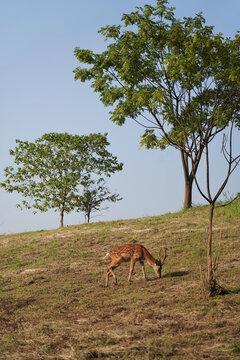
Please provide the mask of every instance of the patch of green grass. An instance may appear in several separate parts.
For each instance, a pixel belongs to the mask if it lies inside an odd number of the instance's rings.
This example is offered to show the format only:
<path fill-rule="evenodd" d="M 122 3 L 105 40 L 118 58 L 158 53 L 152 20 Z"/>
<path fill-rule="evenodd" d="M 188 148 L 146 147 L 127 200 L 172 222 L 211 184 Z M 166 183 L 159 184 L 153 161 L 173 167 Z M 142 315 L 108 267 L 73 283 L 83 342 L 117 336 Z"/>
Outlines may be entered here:
<path fill-rule="evenodd" d="M 150 348 L 148 351 L 148 358 L 151 359 L 159 359 L 164 360 L 168 358 L 168 353 L 160 349 L 156 348 Z"/>
<path fill-rule="evenodd" d="M 92 255 L 92 254 L 88 252 L 79 252 L 77 257 L 81 259 L 87 259 L 93 256 Z"/>
<path fill-rule="evenodd" d="M 8 296 L 7 292 L 3 291 L 5 290 L 0 289 L 0 299 L 3 298 L 7 298 Z"/>
<path fill-rule="evenodd" d="M 5 335 L 4 334 L 0 340 L 0 352 L 2 352 L 16 350 L 16 349 L 18 346 L 18 342 L 15 335 L 9 334 L 10 335 L 6 334 Z"/>
<path fill-rule="evenodd" d="M 149 344 L 155 347 L 160 347 L 158 348 L 162 347 L 163 343 L 163 340 L 159 337 L 154 337 L 149 340 Z"/>
<path fill-rule="evenodd" d="M 240 276 L 240 269 L 236 267 L 233 267 L 226 270 L 226 271 L 228 275 L 234 276 L 239 274 Z"/>
<path fill-rule="evenodd" d="M 17 270 L 23 267 L 28 265 L 29 264 L 28 261 L 18 260 L 11 262 L 8 266 L 7 268 L 10 270 Z"/>
<path fill-rule="evenodd" d="M 234 355 L 239 354 L 240 354 L 240 341 L 237 341 L 233 343 L 229 346 L 230 353 Z"/>
<path fill-rule="evenodd" d="M 201 248 L 197 248 L 193 250 L 193 255 L 198 256 L 198 257 L 205 256 L 207 254 L 207 250 L 205 248 L 199 247 Z"/>
<path fill-rule="evenodd" d="M 138 301 L 142 299 L 142 294 L 138 293 L 132 293 L 134 294 L 130 294 L 129 299 L 129 301 L 133 304 L 137 303 Z"/>
<path fill-rule="evenodd" d="M 84 298 L 80 298 L 82 299 L 78 299 L 80 300 L 78 301 L 80 305 L 81 305 L 85 308 L 87 309 L 91 309 L 95 306 L 94 305 L 91 299 Z"/>
<path fill-rule="evenodd" d="M 240 197 L 237 198 L 239 199 L 237 199 L 228 205 L 224 206 L 225 207 L 216 208 L 215 213 L 216 215 L 220 215 L 224 214 L 225 219 L 229 220 L 235 217 L 240 216 Z M 225 194 L 225 200 L 218 203 L 218 205 L 224 205 L 231 201 L 231 200 L 235 197 L 228 194 Z"/>
<path fill-rule="evenodd" d="M 99 234 L 98 234 L 101 240 L 105 240 L 109 235 L 109 233 L 107 231 L 103 230 L 104 231 L 100 231 Z"/>
<path fill-rule="evenodd" d="M 239 294 L 240 292 L 240 286 L 237 286 L 233 288 L 229 288 L 226 290 L 230 293 L 235 294 Z"/>
<path fill-rule="evenodd" d="M 58 343 L 50 342 L 48 344 L 44 344 L 43 348 L 44 352 L 46 352 L 48 354 L 56 353 L 57 348 L 59 344 Z"/>
<path fill-rule="evenodd" d="M 26 258 L 26 254 L 30 254 L 33 250 L 31 245 L 25 245 L 21 246 L 16 246 L 8 248 L 2 249 L 0 256 L 0 262 L 3 268 L 7 270 L 17 270 L 29 264 L 31 260 L 31 258 L 30 257 Z"/>

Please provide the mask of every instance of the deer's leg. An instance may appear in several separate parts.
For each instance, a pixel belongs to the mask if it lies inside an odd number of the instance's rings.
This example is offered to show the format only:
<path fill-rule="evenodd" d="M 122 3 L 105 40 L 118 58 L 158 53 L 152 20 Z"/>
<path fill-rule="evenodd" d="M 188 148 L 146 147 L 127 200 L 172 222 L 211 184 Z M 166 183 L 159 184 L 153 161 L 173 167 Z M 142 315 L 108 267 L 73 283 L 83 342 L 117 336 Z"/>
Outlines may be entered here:
<path fill-rule="evenodd" d="M 117 278 L 113 271 L 113 269 L 114 269 L 120 264 L 115 264 L 113 265 L 112 263 L 108 265 L 106 275 L 106 288 L 108 285 L 109 277 L 110 273 L 114 278 L 114 281 L 117 286 Z"/>
<path fill-rule="evenodd" d="M 106 278 L 105 285 L 107 288 L 109 279 L 110 272 L 108 268 L 106 272 Z"/>
<path fill-rule="evenodd" d="M 131 282 L 131 278 L 134 268 L 135 264 L 135 260 L 131 259 L 130 264 L 130 269 L 129 274 L 128 281 Z"/>
<path fill-rule="evenodd" d="M 140 261 L 141 266 L 143 275 L 143 279 L 146 280 L 146 276 L 144 264 L 144 261 Z"/>

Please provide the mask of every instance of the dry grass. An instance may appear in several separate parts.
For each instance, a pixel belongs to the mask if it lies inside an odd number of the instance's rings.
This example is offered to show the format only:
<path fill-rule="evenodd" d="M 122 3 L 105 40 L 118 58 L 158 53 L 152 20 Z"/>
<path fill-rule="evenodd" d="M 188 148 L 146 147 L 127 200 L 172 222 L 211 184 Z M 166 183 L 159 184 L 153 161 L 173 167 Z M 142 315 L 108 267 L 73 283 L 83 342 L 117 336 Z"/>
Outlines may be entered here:
<path fill-rule="evenodd" d="M 202 286 L 199 265 L 205 270 L 205 244 L 207 221 L 207 208 L 197 208 L 189 211 L 157 217 L 75 226 L 53 231 L 45 231 L 5 236 L 0 236 L 0 360 L 43 360 L 116 359 L 150 359 L 197 360 L 201 359 L 236 360 L 240 358 L 240 289 L 239 285 L 240 273 L 240 250 L 239 246 L 240 228 L 239 216 L 227 218 L 219 212 L 215 219 L 215 230 L 214 249 L 219 258 L 219 281 L 226 286 L 235 290 L 226 295 L 209 299 Z M 122 264 L 116 271 L 120 283 L 116 287 L 111 280 L 109 288 L 104 288 L 104 275 L 107 264 L 102 258 L 110 248 L 127 242 L 137 242 L 145 245 L 153 255 L 157 255 L 160 245 L 169 246 L 169 254 L 162 279 L 157 279 L 151 268 L 146 264 L 146 271 L 149 279 L 146 283 L 142 280 L 140 266 L 136 265 L 132 284 L 127 284 L 128 264 Z"/>

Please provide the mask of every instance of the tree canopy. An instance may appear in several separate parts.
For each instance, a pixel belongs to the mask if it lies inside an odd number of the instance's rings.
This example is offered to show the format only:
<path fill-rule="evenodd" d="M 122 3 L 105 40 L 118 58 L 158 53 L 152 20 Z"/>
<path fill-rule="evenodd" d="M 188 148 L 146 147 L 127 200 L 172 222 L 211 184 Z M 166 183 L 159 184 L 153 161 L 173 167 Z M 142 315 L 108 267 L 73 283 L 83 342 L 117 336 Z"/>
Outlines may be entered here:
<path fill-rule="evenodd" d="M 207 26 L 201 12 L 194 17 L 175 18 L 174 8 L 169 7 L 167 0 L 157 0 L 155 6 L 145 5 L 128 14 L 123 14 L 121 25 L 106 26 L 100 29 L 99 33 L 104 36 L 107 43 L 107 49 L 101 53 L 95 53 L 90 50 L 75 48 L 75 55 L 81 64 L 74 71 L 76 80 L 84 81 L 91 81 L 91 86 L 98 93 L 103 104 L 111 107 L 110 118 L 116 124 L 123 125 L 128 117 L 133 119 L 145 129 L 141 139 L 141 145 L 147 148 L 157 148 L 164 149 L 169 146 L 173 146 L 181 152 L 181 157 L 185 179 L 185 207 L 189 207 L 191 203 L 192 183 L 196 174 L 203 150 L 203 144 L 211 142 L 228 124 L 233 119 L 239 126 L 240 82 L 240 35 L 237 33 L 234 39 L 224 38 L 221 33 L 215 35 L 213 26 Z"/>
<path fill-rule="evenodd" d="M 93 213 L 108 209 L 108 207 L 102 207 L 102 204 L 106 202 L 110 202 L 114 203 L 123 199 L 117 193 L 111 194 L 110 190 L 106 186 L 105 181 L 102 177 L 97 180 L 89 179 L 85 185 L 82 194 L 78 198 L 77 207 L 77 211 L 84 213 L 85 217 L 85 222 L 90 222 L 90 219 Z"/>
<path fill-rule="evenodd" d="M 77 205 L 77 195 L 88 182 L 92 175 L 96 177 L 109 176 L 115 172 L 122 169 L 123 164 L 118 162 L 116 157 L 111 154 L 107 149 L 109 143 L 107 140 L 107 134 L 72 135 L 65 133 L 50 133 L 44 135 L 33 142 L 16 140 L 17 145 L 14 150 L 10 150 L 10 154 L 14 157 L 15 167 L 11 166 L 5 168 L 5 181 L 0 184 L 6 191 L 11 192 L 15 191 L 22 194 L 24 198 L 27 198 L 31 200 L 24 200 L 18 206 L 22 208 L 33 208 L 42 212 L 52 209 L 60 212 L 60 226 L 63 226 L 63 219 L 64 213 L 68 213 L 74 209 Z"/>

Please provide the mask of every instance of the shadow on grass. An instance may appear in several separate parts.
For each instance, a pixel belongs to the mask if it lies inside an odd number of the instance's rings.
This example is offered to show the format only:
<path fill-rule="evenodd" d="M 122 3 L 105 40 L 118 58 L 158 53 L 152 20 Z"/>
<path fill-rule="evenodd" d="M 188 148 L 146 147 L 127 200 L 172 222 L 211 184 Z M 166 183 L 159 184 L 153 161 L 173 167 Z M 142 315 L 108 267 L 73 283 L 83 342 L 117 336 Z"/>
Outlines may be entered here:
<path fill-rule="evenodd" d="M 178 277 L 185 276 L 191 273 L 191 271 L 178 271 L 174 272 L 168 273 L 162 276 L 162 278 L 173 277 Z M 161 280 L 154 276 L 155 277 L 148 277 L 146 280 L 146 282 L 155 282 Z M 116 289 L 122 284 L 116 284 L 112 283 L 111 285 L 115 287 Z M 137 281 L 132 280 L 129 284 L 129 282 L 124 282 L 129 285 L 130 285 Z M 106 289 L 109 288 L 102 284 L 100 286 Z M 144 283 L 145 281 L 142 279 L 140 280 Z M 133 275 L 135 274 L 134 272 Z"/>
<path fill-rule="evenodd" d="M 236 286 L 238 287 L 231 288 L 227 288 L 225 289 L 229 292 L 227 293 L 238 294 L 240 293 L 240 286 Z"/>
<path fill-rule="evenodd" d="M 240 293 L 240 286 L 234 287 L 235 288 L 230 288 L 223 286 L 217 284 L 216 289 L 215 288 L 212 294 L 211 294 L 212 296 L 219 295 L 238 294 Z"/>
<path fill-rule="evenodd" d="M 178 277 L 185 276 L 191 273 L 190 271 L 175 271 L 177 272 L 166 273 L 168 274 L 164 275 L 164 277 Z"/>

